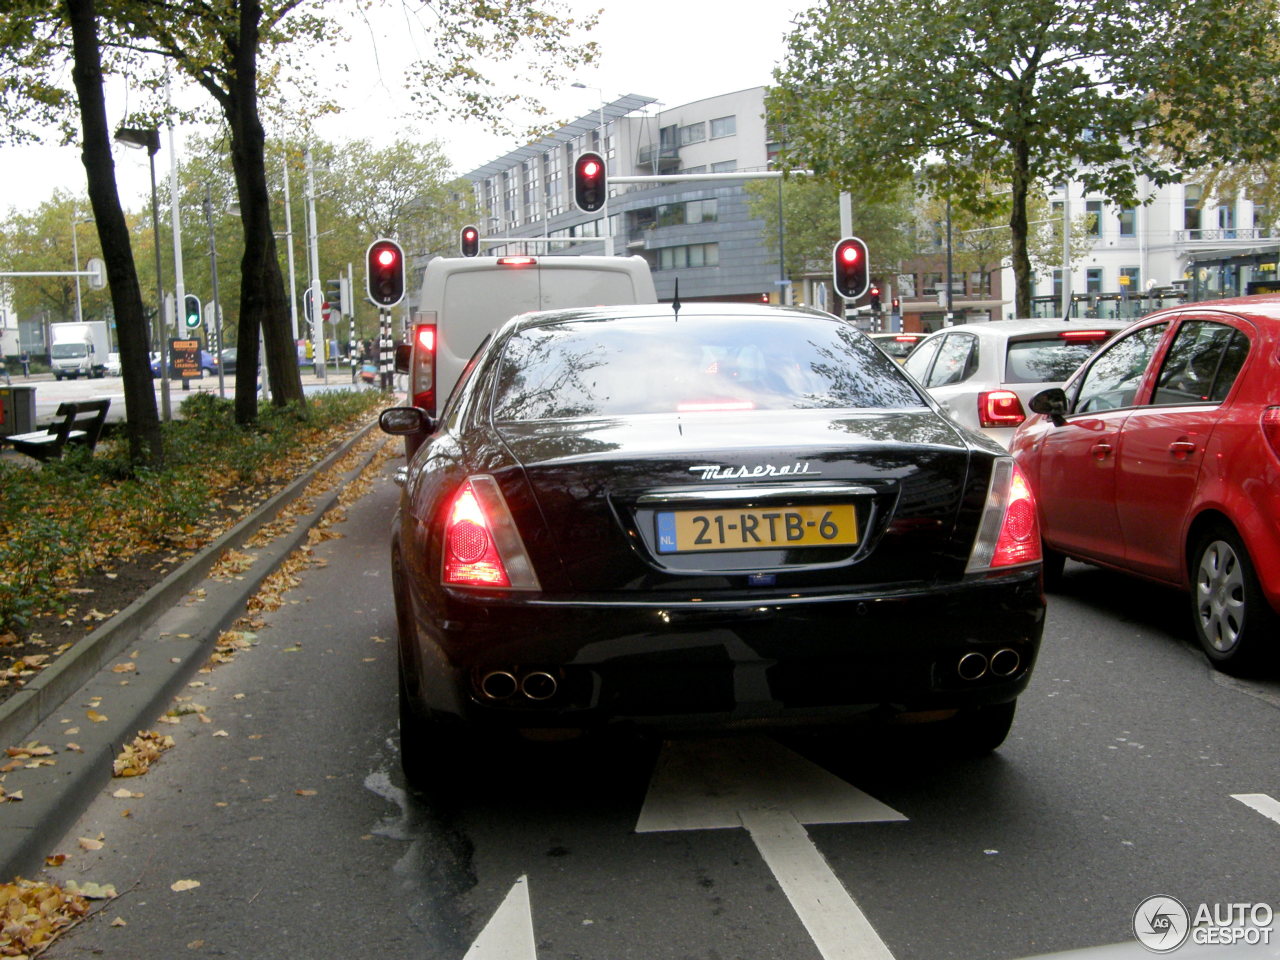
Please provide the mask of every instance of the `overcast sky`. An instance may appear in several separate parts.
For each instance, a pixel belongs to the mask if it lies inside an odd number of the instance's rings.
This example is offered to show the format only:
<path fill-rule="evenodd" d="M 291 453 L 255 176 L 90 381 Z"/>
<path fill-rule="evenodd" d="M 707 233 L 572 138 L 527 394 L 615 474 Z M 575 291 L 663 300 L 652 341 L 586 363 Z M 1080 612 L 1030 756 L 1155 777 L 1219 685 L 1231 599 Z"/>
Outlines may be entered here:
<path fill-rule="evenodd" d="M 606 7 L 592 36 L 602 46 L 601 62 L 570 77 L 596 89 L 543 90 L 543 98 L 557 118 L 571 119 L 597 110 L 600 101 L 631 93 L 652 97 L 668 107 L 771 82 L 772 70 L 783 55 L 783 41 L 796 14 L 811 4 L 797 0 L 752 4 L 731 0 L 646 0 Z M 442 140 L 457 173 L 466 172 L 521 144 L 489 134 L 483 124 L 449 125 L 405 117 L 411 106 L 400 75 L 416 47 L 401 17 L 387 16 L 369 27 L 353 30 L 353 42 L 342 48 L 351 70 L 333 92 L 345 111 L 316 125 L 320 135 L 330 140 L 362 138 L 391 142 L 398 130 L 412 122 L 425 137 Z M 86 192 L 84 176 L 77 147 L 17 148 L 0 145 L 0 211 L 33 209 L 60 186 L 80 196 Z M 131 210 L 147 202 L 148 188 L 146 153 L 117 147 L 115 156 L 122 201 Z M 168 137 L 162 137 L 162 150 L 157 156 L 157 177 L 168 177 Z M 569 0 L 573 8 L 586 14 L 601 7 L 601 1 Z M 337 70 L 320 68 L 321 82 L 342 76 Z M 123 95 L 108 109 L 124 110 Z M 177 131 L 179 154 L 184 131 Z"/>

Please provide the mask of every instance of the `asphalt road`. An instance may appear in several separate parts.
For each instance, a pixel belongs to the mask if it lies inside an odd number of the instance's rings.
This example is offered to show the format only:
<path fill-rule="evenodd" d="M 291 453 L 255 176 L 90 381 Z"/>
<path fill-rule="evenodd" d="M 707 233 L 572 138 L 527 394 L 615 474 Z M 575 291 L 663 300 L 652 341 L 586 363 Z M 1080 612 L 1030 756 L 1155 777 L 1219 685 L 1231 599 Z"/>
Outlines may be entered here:
<path fill-rule="evenodd" d="M 1131 917 L 1144 898 L 1165 893 L 1187 904 L 1280 901 L 1280 825 L 1235 796 L 1280 797 L 1280 679 L 1245 684 L 1216 675 L 1187 641 L 1182 596 L 1072 564 L 1063 591 L 1052 596 L 1042 657 L 1007 744 L 993 757 L 967 762 L 931 762 L 874 751 L 863 736 L 594 745 L 493 752 L 460 773 L 458 800 L 444 805 L 405 794 L 397 766 L 394 625 L 385 543 L 397 491 L 387 479 L 350 509 L 340 537 L 315 547 L 324 565 L 310 568 L 250 648 L 185 691 L 210 719 L 159 727 L 178 742 L 147 776 L 113 783 L 51 852 L 70 854 L 48 877 L 113 883 L 121 896 L 45 954 L 50 957 L 457 958 L 636 960 L 836 960 L 840 958 L 999 960 L 1120 942 L 1135 948 Z M 102 838 L 100 852 L 80 850 L 80 838 Z M 116 799 L 121 786 L 144 796 Z"/>

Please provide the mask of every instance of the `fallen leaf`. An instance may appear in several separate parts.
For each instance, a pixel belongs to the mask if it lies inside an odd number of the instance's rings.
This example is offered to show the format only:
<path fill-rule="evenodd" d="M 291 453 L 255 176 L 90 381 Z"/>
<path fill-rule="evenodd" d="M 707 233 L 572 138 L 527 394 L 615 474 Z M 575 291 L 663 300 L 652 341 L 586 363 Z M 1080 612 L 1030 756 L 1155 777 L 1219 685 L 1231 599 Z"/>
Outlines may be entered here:
<path fill-rule="evenodd" d="M 109 718 L 95 710 L 90 709 L 86 712 L 86 716 L 91 722 L 98 723 L 107 721 Z"/>
<path fill-rule="evenodd" d="M 122 927 L 127 926 L 127 922 L 118 916 L 112 920 L 109 926 L 114 927 Z"/>
<path fill-rule="evenodd" d="M 95 839 L 82 837 L 77 839 L 79 845 L 83 850 L 90 851 L 94 851 L 101 850 L 104 845 L 102 841 Z"/>
<path fill-rule="evenodd" d="M 136 671 L 136 663 L 129 661 L 131 662 L 118 663 L 111 668 L 114 673 L 124 673 Z"/>
<path fill-rule="evenodd" d="M 69 881 L 66 888 L 68 892 L 89 899 L 114 899 L 117 895 L 116 890 L 112 884 L 101 884 L 90 882 L 78 885 L 75 881 Z"/>
<path fill-rule="evenodd" d="M 308 797 L 317 795 L 317 791 L 313 789 L 299 789 L 295 791 L 296 795 L 300 796 L 304 796 Z"/>
<path fill-rule="evenodd" d="M 184 892 L 198 887 L 201 885 L 199 881 L 188 879 L 186 880 L 181 880 L 171 884 L 170 889 L 175 892 Z"/>
<path fill-rule="evenodd" d="M 212 736 L 217 737 L 229 737 L 229 733 L 225 730 L 218 730 L 213 733 Z"/>
<path fill-rule="evenodd" d="M 48 867 L 59 867 L 63 865 L 68 858 L 68 854 L 53 854 L 45 857 L 45 865 Z"/>

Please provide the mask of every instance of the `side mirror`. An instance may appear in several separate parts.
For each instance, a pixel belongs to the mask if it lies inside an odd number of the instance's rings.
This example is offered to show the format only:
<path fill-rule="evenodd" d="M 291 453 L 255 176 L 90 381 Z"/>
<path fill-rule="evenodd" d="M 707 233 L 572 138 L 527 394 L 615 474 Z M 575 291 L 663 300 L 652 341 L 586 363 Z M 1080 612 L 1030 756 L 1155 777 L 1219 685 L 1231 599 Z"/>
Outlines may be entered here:
<path fill-rule="evenodd" d="M 432 418 L 421 408 L 410 406 L 405 407 L 395 407 L 384 409 L 379 416 L 379 428 L 387 434 L 399 436 L 425 436 L 431 433 L 434 428 Z"/>
<path fill-rule="evenodd" d="M 408 374 L 410 370 L 412 351 L 412 344 L 403 343 L 396 345 L 394 357 L 394 369 L 396 374 Z"/>
<path fill-rule="evenodd" d="M 1048 416 L 1055 426 L 1062 426 L 1065 422 L 1065 415 L 1068 410 L 1068 400 L 1064 391 L 1060 388 L 1050 388 L 1036 394 L 1029 402 L 1030 409 L 1035 413 Z"/>

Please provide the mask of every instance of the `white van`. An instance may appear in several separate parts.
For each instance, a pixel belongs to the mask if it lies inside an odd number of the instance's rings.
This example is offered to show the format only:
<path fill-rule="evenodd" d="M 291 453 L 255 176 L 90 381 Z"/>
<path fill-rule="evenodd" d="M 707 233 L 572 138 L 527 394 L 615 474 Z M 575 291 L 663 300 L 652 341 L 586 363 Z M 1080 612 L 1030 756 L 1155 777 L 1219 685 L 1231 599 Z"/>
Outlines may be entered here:
<path fill-rule="evenodd" d="M 397 371 L 409 374 L 409 402 L 437 417 L 465 366 L 485 337 L 512 316 L 532 311 L 604 305 L 656 303 L 656 293 L 649 266 L 643 257 L 567 256 L 436 258 L 427 263 L 411 340 L 397 351 Z"/>

